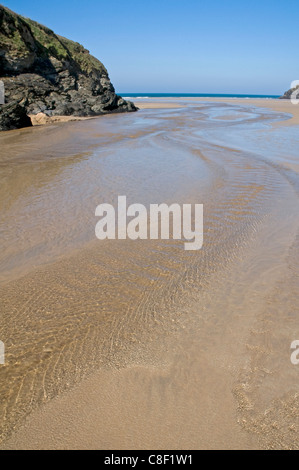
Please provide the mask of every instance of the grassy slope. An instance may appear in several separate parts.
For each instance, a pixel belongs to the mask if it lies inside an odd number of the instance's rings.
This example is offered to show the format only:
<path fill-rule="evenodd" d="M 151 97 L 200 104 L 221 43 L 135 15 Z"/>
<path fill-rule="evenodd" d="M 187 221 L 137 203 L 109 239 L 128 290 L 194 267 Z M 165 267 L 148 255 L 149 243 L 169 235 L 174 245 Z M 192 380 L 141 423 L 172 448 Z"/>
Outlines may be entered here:
<path fill-rule="evenodd" d="M 34 51 L 38 56 L 45 57 L 54 57 L 59 60 L 74 60 L 79 66 L 83 72 L 88 73 L 95 69 L 107 73 L 107 71 L 102 63 L 97 59 L 89 54 L 89 52 L 80 44 L 57 35 L 50 29 L 30 19 L 24 18 L 7 9 L 0 5 L 0 13 L 4 14 L 2 21 L 0 32 L 0 48 L 5 50 L 8 54 L 14 57 L 22 57 Z M 28 37 L 27 28 L 30 30 L 33 41 Z"/>

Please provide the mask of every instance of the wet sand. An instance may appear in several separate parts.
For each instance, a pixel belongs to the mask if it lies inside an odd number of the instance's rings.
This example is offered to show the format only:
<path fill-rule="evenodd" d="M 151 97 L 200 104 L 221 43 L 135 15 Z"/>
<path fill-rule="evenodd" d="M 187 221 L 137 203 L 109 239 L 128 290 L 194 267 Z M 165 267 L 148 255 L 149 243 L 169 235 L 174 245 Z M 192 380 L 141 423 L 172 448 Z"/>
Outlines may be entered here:
<path fill-rule="evenodd" d="M 139 104 L 139 109 L 158 109 L 165 108 L 163 109 L 172 108 L 179 108 L 183 107 L 183 104 L 181 104 L 178 102 L 173 103 L 166 99 L 164 100 L 163 100 L 156 102 L 153 100 L 148 101 L 150 102 L 140 101 Z"/>
<path fill-rule="evenodd" d="M 283 107 L 276 110 L 250 103 L 179 101 L 171 106 L 144 109 L 134 114 L 105 116 L 98 119 L 14 131 L 0 134 L 1 156 L 1 223 L 0 286 L 1 312 L 0 339 L 6 344 L 6 365 L 0 367 L 1 404 L 0 408 L 1 448 L 160 449 L 213 449 L 298 448 L 297 432 L 299 428 L 298 367 L 290 363 L 290 343 L 299 338 L 298 301 L 299 214 L 298 127 L 278 124 L 289 123 Z M 184 251 L 182 242 L 168 240 L 95 240 L 95 206 L 103 202 L 115 203 L 120 194 L 126 194 L 130 203 L 204 203 L 204 246 L 199 252 Z"/>
<path fill-rule="evenodd" d="M 290 118 L 279 122 L 279 125 L 289 126 L 290 125 L 299 125 L 299 105 L 292 104 L 290 100 L 266 99 L 250 99 L 206 98 L 190 98 L 191 101 L 198 102 L 225 103 L 233 105 L 237 105 L 246 106 L 246 101 L 250 105 L 264 108 L 268 108 L 276 112 L 290 114 Z M 139 109 L 155 109 L 160 108 L 179 107 L 183 105 L 179 102 L 185 100 L 185 98 L 175 99 L 177 103 L 172 103 L 170 98 L 163 98 L 156 102 L 153 98 L 148 102 L 144 100 L 137 100 Z"/>

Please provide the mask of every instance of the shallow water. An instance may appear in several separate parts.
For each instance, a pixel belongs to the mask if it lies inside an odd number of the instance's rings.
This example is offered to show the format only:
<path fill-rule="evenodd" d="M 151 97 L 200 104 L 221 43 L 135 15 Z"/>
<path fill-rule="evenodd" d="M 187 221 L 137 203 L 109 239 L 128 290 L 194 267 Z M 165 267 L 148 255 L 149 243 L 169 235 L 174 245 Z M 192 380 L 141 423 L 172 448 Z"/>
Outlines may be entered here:
<path fill-rule="evenodd" d="M 1 206 L 0 231 L 1 236 L 0 271 L 1 320 L 0 338 L 6 345 L 6 364 L 0 368 L 1 403 L 0 408 L 2 438 L 7 438 L 22 424 L 25 417 L 42 405 L 84 383 L 87 377 L 96 382 L 101 400 L 99 418 L 105 416 L 105 407 L 111 411 L 109 424 L 104 419 L 92 433 L 87 420 L 85 437 L 75 435 L 70 440 L 48 424 L 35 435 L 40 446 L 93 447 L 167 447 L 172 448 L 297 447 L 295 430 L 299 424 L 296 410 L 298 369 L 290 363 L 290 344 L 299 334 L 299 322 L 295 314 L 298 304 L 298 181 L 297 128 L 273 128 L 272 124 L 283 117 L 266 109 L 245 106 L 186 101 L 181 109 L 145 109 L 133 114 L 107 116 L 94 120 L 10 132 L 0 134 Z M 204 246 L 199 252 L 184 251 L 182 242 L 169 240 L 96 240 L 94 235 L 96 206 L 104 201 L 116 205 L 117 195 L 127 195 L 128 203 L 204 203 Z M 74 404 L 71 415 L 58 405 L 61 432 L 73 419 L 83 419 Z M 113 387 L 106 371 L 121 371 Z M 30 447 L 26 434 L 16 441 L 19 446 Z M 139 410 L 133 420 L 131 412 Z M 154 430 L 149 433 L 148 420 Z"/>

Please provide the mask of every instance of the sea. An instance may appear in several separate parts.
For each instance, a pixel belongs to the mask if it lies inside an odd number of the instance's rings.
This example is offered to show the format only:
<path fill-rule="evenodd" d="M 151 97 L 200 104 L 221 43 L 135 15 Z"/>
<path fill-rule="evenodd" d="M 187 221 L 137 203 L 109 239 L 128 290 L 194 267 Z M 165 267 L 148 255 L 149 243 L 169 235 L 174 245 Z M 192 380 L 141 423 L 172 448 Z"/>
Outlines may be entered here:
<path fill-rule="evenodd" d="M 143 99 L 150 98 L 192 98 L 196 97 L 196 98 L 200 97 L 205 98 L 225 98 L 248 99 L 252 98 L 257 99 L 278 99 L 281 95 L 263 95 L 241 94 L 220 94 L 198 93 L 128 93 L 122 92 L 118 93 L 125 98 L 145 98 Z"/>

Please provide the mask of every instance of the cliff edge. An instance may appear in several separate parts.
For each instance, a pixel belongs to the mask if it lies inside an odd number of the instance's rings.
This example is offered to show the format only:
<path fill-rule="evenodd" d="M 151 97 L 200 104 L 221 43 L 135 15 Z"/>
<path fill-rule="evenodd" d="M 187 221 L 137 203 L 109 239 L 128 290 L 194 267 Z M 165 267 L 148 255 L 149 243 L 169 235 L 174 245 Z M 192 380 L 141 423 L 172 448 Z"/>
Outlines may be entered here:
<path fill-rule="evenodd" d="M 31 121 L 28 115 L 35 115 L 42 112 L 46 116 L 95 116 L 115 112 L 129 112 L 138 110 L 134 104 L 115 94 L 114 88 L 110 81 L 107 70 L 101 62 L 90 54 L 82 45 L 57 35 L 50 29 L 29 19 L 23 17 L 0 5 L 0 80 L 4 82 L 5 92 L 5 104 L 0 105 L 0 130 L 6 130 L 30 126 Z"/>

